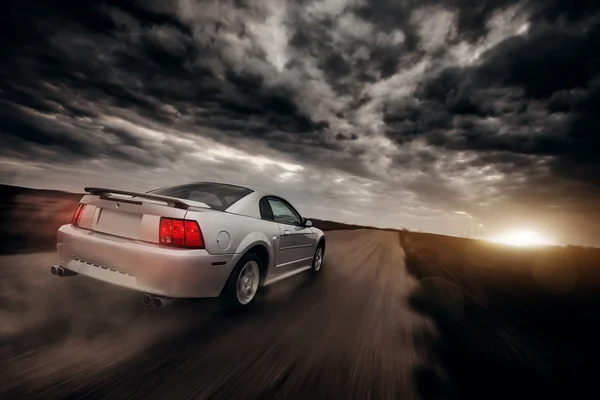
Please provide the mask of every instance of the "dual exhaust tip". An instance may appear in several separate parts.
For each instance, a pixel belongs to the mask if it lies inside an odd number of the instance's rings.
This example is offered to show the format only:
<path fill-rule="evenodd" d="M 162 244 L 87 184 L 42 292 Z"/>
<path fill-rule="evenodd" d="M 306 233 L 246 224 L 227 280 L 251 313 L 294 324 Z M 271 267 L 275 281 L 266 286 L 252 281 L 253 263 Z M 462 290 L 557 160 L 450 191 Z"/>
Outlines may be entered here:
<path fill-rule="evenodd" d="M 70 276 L 77 275 L 77 273 L 68 269 L 62 267 L 58 265 L 54 265 L 50 267 L 50 271 L 52 275 L 55 275 L 59 277 L 66 277 Z"/>
<path fill-rule="evenodd" d="M 143 304 L 147 306 L 151 306 L 155 308 L 161 308 L 165 307 L 175 301 L 174 300 L 174 299 L 160 296 L 156 296 L 145 293 L 141 296 L 141 300 Z"/>
<path fill-rule="evenodd" d="M 175 299 L 160 296 L 156 296 L 145 293 L 141 296 L 141 300 L 144 305 L 151 306 L 155 308 L 162 308 L 166 306 L 171 304 Z M 60 277 L 66 277 L 70 276 L 77 275 L 77 272 L 64 268 L 59 265 L 51 265 L 50 270 L 51 274 Z"/>

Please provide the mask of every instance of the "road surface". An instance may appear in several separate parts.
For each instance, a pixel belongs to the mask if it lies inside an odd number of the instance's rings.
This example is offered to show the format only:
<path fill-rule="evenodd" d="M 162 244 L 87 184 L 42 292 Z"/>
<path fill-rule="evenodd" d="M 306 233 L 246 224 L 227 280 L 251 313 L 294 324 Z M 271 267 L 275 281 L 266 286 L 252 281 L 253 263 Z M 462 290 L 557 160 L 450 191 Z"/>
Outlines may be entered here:
<path fill-rule="evenodd" d="M 371 230 L 327 232 L 328 244 L 322 275 L 315 281 L 306 273 L 271 286 L 253 312 L 241 315 L 228 314 L 213 300 L 185 301 L 157 310 L 141 305 L 139 294 L 82 277 L 61 279 L 50 275 L 47 267 L 56 259 L 52 252 L 0 257 L 0 398 L 171 399 L 259 399 L 280 398 L 317 399 L 409 399 L 420 397 L 414 374 L 432 367 L 428 349 L 434 333 L 430 322 L 411 310 L 406 299 L 416 284 L 406 271 L 397 233 Z"/>

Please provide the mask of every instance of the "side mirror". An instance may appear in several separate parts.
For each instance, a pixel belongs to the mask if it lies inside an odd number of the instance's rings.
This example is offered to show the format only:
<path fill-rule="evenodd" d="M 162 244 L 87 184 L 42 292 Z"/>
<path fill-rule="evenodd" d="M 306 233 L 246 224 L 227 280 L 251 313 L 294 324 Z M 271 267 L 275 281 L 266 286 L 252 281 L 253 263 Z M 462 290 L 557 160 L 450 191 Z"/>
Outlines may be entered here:
<path fill-rule="evenodd" d="M 304 222 L 304 226 L 307 227 L 312 227 L 313 225 L 312 221 L 308 219 L 307 218 Z"/>

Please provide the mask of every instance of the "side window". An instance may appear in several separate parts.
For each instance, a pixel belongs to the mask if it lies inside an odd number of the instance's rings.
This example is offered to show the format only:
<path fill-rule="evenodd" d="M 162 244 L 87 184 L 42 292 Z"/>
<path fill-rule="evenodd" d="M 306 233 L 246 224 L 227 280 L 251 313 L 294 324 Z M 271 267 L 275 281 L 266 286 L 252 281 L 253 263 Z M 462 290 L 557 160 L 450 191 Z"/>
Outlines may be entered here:
<path fill-rule="evenodd" d="M 259 211 L 262 219 L 273 221 L 275 221 L 274 215 L 268 200 L 266 197 L 265 197 L 260 200 L 259 205 Z"/>
<path fill-rule="evenodd" d="M 269 198 L 268 202 L 272 211 L 272 213 L 276 222 L 285 224 L 294 225 L 301 225 L 301 220 L 300 216 L 283 202 L 277 199 L 273 198 Z"/>

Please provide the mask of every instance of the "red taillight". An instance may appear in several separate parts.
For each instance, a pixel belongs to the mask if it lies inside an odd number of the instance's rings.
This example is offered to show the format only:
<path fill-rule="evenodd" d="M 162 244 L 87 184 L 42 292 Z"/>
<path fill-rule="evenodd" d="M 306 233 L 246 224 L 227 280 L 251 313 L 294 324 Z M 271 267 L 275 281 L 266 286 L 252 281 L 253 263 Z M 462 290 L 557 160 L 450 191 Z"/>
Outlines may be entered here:
<path fill-rule="evenodd" d="M 181 247 L 185 246 L 185 239 L 184 220 L 171 220 L 171 245 L 177 246 L 181 246 Z"/>
<path fill-rule="evenodd" d="M 161 218 L 160 222 L 159 239 L 160 243 L 163 244 L 171 244 L 171 221 L 172 220 L 168 219 Z"/>
<path fill-rule="evenodd" d="M 82 215 L 86 206 L 85 204 L 79 204 L 72 218 L 72 219 L 71 223 L 76 226 L 79 226 Z"/>
<path fill-rule="evenodd" d="M 196 221 L 179 219 L 161 218 L 160 222 L 159 237 L 159 242 L 164 245 L 189 248 L 204 248 L 203 238 L 202 233 L 198 224 Z"/>
<path fill-rule="evenodd" d="M 199 227 L 198 223 L 195 221 L 191 221 L 187 220 L 184 221 L 185 227 L 185 239 L 186 247 L 202 248 L 204 247 L 202 234 Z"/>

